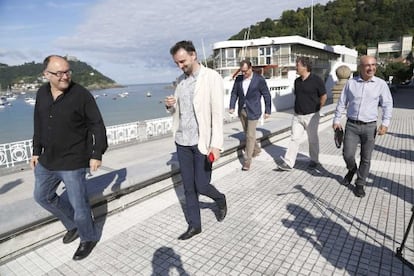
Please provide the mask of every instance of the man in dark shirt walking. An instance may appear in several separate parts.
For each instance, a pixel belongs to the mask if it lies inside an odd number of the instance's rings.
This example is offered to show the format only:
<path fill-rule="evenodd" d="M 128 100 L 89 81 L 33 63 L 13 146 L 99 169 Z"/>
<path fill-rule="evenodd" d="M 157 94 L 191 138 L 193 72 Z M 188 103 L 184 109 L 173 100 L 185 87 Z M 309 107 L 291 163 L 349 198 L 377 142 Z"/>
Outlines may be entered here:
<path fill-rule="evenodd" d="M 39 89 L 37 93 L 34 115 L 33 155 L 30 163 L 35 175 L 34 197 L 37 203 L 57 217 L 63 224 L 68 231 L 63 238 L 63 243 L 70 243 L 80 236 L 80 244 L 73 257 L 74 260 L 80 260 L 88 256 L 96 244 L 98 240 L 92 215 L 86 188 L 86 173 L 88 167 L 92 171 L 96 171 L 101 165 L 102 156 L 107 148 L 106 130 L 101 114 L 91 93 L 83 87 L 71 81 L 71 73 L 70 66 L 66 59 L 60 56 L 52 55 L 44 59 L 44 76 L 50 81 Z M 65 185 L 66 196 L 60 196 L 55 192 L 62 181 Z"/>
<path fill-rule="evenodd" d="M 325 103 L 327 99 L 326 91 L 324 83 L 319 77 L 311 72 L 311 63 L 309 57 L 298 57 L 296 61 L 296 69 L 299 76 L 295 81 L 294 85 L 295 101 L 294 110 L 295 112 L 292 120 L 291 133 L 291 140 L 284 157 L 280 157 L 284 162 L 278 166 L 278 170 L 291 171 L 294 166 L 301 141 L 306 130 L 308 136 L 310 161 L 308 168 L 311 169 L 316 169 L 319 164 L 319 148 L 318 129 L 320 117 L 319 111 Z"/>

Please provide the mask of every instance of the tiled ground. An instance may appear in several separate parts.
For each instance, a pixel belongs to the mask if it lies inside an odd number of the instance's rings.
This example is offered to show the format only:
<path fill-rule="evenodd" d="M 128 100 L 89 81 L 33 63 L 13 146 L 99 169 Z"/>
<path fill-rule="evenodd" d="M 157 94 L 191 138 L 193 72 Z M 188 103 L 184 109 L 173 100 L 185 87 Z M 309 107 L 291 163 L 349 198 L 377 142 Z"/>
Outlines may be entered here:
<path fill-rule="evenodd" d="M 284 151 L 288 141 L 284 140 L 266 147 L 253 164 L 250 172 L 242 172 L 238 161 L 226 166 L 226 172 L 213 183 L 226 194 L 228 202 L 228 216 L 222 223 L 217 222 L 214 215 L 215 206 L 209 199 L 203 198 L 202 210 L 203 232 L 188 241 L 180 241 L 176 239 L 186 228 L 182 208 L 176 197 L 182 197 L 182 190 L 168 192 L 107 218 L 103 226 L 103 238 L 89 257 L 79 263 L 70 260 L 77 246 L 77 241 L 67 246 L 57 240 L 5 264 L 0 267 L 0 275 L 219 275 L 414 275 L 412 271 L 395 256 L 396 249 L 400 246 L 404 232 L 410 218 L 413 201 L 414 113 L 407 101 L 414 97 L 406 92 L 396 95 L 396 107 L 389 135 L 378 137 L 369 178 L 366 198 L 360 199 L 355 197 L 350 188 L 338 184 L 346 172 L 340 150 L 335 147 L 330 126 L 321 126 L 320 136 L 322 169 L 317 172 L 307 172 L 306 142 L 300 147 L 304 154 L 299 155 L 295 170 L 288 172 L 275 171 L 277 159 Z M 414 232 L 410 232 L 404 252 L 405 258 L 414 263 Z"/>

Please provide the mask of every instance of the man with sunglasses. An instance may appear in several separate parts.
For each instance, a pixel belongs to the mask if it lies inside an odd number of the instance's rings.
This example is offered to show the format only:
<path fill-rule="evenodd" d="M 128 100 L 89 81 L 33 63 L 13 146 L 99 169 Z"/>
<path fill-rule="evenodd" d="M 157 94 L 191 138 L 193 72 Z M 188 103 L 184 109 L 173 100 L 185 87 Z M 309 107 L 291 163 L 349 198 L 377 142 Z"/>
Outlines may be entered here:
<path fill-rule="evenodd" d="M 37 90 L 34 118 L 33 153 L 30 163 L 35 175 L 34 197 L 37 203 L 50 212 L 60 220 L 67 230 L 63 238 L 63 243 L 70 243 L 80 236 L 80 244 L 73 257 L 74 260 L 80 260 L 88 256 L 98 241 L 98 237 L 92 216 L 86 186 L 86 170 L 96 171 L 101 165 L 102 156 L 107 148 L 106 130 L 102 117 L 92 94 L 82 86 L 71 81 L 71 74 L 70 65 L 64 57 L 53 55 L 44 59 L 44 76 L 49 82 Z M 65 192 L 59 195 L 56 191 L 62 181 L 65 185 Z"/>

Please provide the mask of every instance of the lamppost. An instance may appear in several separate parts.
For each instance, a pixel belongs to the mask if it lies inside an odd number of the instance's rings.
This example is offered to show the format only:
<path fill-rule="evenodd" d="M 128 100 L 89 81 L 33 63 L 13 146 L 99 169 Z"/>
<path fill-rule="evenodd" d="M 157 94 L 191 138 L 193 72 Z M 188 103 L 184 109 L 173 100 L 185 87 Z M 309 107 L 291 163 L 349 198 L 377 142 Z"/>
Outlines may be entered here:
<path fill-rule="evenodd" d="M 312 0 L 311 9 L 311 25 L 310 29 L 311 27 L 310 39 L 313 40 L 313 0 Z"/>

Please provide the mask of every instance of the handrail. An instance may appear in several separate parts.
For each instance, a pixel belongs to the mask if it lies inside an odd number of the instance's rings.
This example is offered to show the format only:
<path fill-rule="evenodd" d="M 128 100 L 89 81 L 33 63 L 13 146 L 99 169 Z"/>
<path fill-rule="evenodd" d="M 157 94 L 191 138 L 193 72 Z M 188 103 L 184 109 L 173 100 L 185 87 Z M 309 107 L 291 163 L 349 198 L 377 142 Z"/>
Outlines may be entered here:
<path fill-rule="evenodd" d="M 164 136 L 170 134 L 172 131 L 172 117 L 164 117 L 162 118 L 154 119 L 110 126 L 106 128 L 109 146 L 132 142 L 140 142 L 149 140 L 155 137 Z M 32 155 L 32 139 L 26 140 L 2 144 L 0 144 L 0 168 L 10 168 L 19 164 L 28 163 Z"/>

